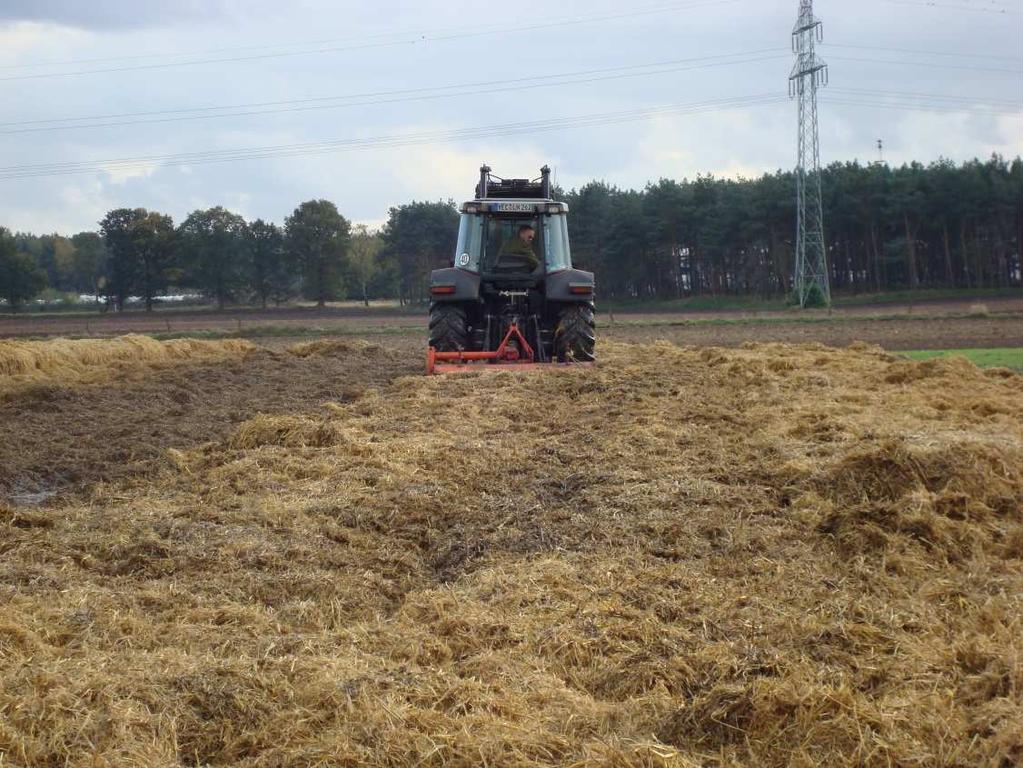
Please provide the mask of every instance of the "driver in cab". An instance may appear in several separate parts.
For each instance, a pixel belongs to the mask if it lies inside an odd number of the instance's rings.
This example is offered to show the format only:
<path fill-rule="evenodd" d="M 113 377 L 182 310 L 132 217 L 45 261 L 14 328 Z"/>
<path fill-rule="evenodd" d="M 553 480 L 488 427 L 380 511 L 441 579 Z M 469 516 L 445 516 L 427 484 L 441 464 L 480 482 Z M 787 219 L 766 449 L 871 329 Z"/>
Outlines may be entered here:
<path fill-rule="evenodd" d="M 539 260 L 533 248 L 533 242 L 535 238 L 535 228 L 528 224 L 524 224 L 517 230 L 517 235 L 505 242 L 499 253 L 497 267 L 503 271 L 531 272 L 539 266 Z"/>

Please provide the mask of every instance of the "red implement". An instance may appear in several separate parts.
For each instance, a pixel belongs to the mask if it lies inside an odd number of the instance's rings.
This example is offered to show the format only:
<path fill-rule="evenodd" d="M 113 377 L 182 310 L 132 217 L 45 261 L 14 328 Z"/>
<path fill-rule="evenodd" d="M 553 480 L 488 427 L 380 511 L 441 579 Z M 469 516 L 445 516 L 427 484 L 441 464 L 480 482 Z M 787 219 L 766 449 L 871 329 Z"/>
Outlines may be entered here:
<path fill-rule="evenodd" d="M 428 348 L 427 363 L 427 374 L 459 373 L 478 369 L 470 363 L 486 362 L 493 367 L 508 367 L 519 369 L 534 367 L 546 367 L 550 364 L 536 363 L 535 352 L 522 333 L 517 324 L 513 323 L 496 351 L 484 352 L 459 351 L 449 352 L 439 352 L 433 347 Z"/>

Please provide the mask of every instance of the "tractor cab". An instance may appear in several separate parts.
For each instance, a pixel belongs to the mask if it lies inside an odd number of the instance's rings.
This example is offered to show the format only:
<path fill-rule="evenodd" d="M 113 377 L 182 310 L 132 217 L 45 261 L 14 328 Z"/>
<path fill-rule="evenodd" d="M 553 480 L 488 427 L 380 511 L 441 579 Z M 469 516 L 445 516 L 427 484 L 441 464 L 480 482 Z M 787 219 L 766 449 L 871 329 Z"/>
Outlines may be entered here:
<path fill-rule="evenodd" d="M 549 170 L 545 168 L 539 183 L 523 179 L 496 180 L 487 170 L 482 171 L 476 199 L 462 204 L 455 267 L 479 273 L 484 280 L 502 283 L 513 277 L 519 282 L 540 283 L 544 275 L 572 268 L 567 223 L 568 205 L 551 200 Z"/>
<path fill-rule="evenodd" d="M 511 201 L 498 203 L 466 203 L 462 208 L 459 236 L 456 251 L 456 266 L 478 272 L 488 279 L 500 280 L 502 276 L 527 274 L 539 279 L 545 274 L 572 268 L 567 226 L 568 207 L 562 203 L 537 204 L 526 201 Z M 535 263 L 528 257 L 529 250 L 534 255 Z"/>
<path fill-rule="evenodd" d="M 549 168 L 544 167 L 538 179 L 501 179 L 482 166 L 474 200 L 462 204 L 458 238 L 452 267 L 431 273 L 431 352 L 441 361 L 456 353 L 460 364 L 472 359 L 495 361 L 494 354 L 518 353 L 515 362 L 592 361 L 594 352 L 593 314 L 594 282 L 592 273 L 573 269 L 568 234 L 568 205 L 553 200 Z M 510 340 L 515 349 L 507 349 Z"/>

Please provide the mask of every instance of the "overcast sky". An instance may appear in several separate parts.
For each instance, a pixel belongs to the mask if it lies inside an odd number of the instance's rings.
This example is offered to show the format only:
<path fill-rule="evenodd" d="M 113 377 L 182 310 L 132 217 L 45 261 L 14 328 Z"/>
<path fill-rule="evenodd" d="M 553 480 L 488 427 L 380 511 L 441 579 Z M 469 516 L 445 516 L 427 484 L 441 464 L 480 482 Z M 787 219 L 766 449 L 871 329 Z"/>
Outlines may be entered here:
<path fill-rule="evenodd" d="M 659 177 L 748 176 L 793 166 L 796 106 L 785 98 L 798 0 L 592 0 L 491 2 L 276 0 L 2 0 L 0 12 L 0 226 L 22 231 L 71 233 L 93 228 L 108 209 L 122 206 L 151 208 L 180 219 L 196 208 L 222 205 L 247 217 L 281 221 L 304 199 L 330 198 L 350 220 L 379 225 L 390 206 L 418 199 L 467 198 L 482 161 L 507 177 L 532 175 L 549 162 L 562 186 L 573 187 L 595 178 L 624 187 L 639 187 Z M 881 137 L 890 163 L 1023 154 L 1023 8 L 1018 0 L 817 0 L 826 39 L 819 52 L 830 66 L 830 84 L 821 99 L 822 161 L 877 160 L 876 140 Z M 220 162 L 226 152 L 269 147 L 264 157 Z M 310 153 L 316 143 L 355 140 L 363 144 Z M 449 132 L 486 127 L 484 135 L 458 136 Z M 544 125 L 497 131 L 493 127 L 537 122 Z M 126 158 L 153 158 L 125 165 L 99 162 Z M 62 173 L 82 162 L 94 163 L 83 173 Z"/>

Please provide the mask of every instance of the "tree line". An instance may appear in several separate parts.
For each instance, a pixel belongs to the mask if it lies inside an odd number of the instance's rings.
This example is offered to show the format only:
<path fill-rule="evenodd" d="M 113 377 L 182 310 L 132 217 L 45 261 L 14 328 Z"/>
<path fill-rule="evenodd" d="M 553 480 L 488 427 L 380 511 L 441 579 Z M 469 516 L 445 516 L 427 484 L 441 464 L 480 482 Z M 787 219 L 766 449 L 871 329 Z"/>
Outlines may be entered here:
<path fill-rule="evenodd" d="M 47 290 L 91 295 L 106 308 L 121 310 L 134 298 L 151 311 L 166 290 L 196 291 L 220 309 L 230 303 L 278 305 L 301 297 L 321 305 L 341 299 L 401 298 L 403 302 L 423 301 L 428 294 L 421 275 L 434 265 L 451 261 L 457 235 L 458 215 L 454 202 L 414 203 L 392 208 L 388 222 L 380 233 L 350 222 L 330 200 L 314 200 L 301 203 L 281 226 L 259 219 L 250 222 L 223 207 L 195 210 L 176 226 L 169 215 L 140 208 L 111 210 L 99 223 L 97 231 L 82 232 L 72 236 L 14 233 L 0 227 L 0 298 L 15 309 Z"/>
<path fill-rule="evenodd" d="M 394 207 L 380 233 L 352 225 L 329 200 L 313 200 L 300 204 L 281 226 L 261 220 L 250 221 L 221 207 L 194 211 L 176 226 L 169 215 L 143 209 L 110 210 L 96 230 L 72 236 L 13 234 L 0 227 L 0 295 L 12 308 L 31 300 L 47 288 L 103 297 L 104 306 L 119 309 L 135 296 L 149 309 L 167 288 L 196 290 L 219 307 L 235 302 L 279 305 L 299 297 L 321 304 L 343 298 L 399 298 L 403 304 L 427 301 L 429 271 L 451 263 L 457 236 L 457 209 L 454 201 L 420 202 Z M 575 265 L 596 272 L 601 297 L 616 299 L 673 299 L 699 295 L 781 296 L 791 291 L 794 256 L 794 174 L 781 171 L 754 179 L 727 180 L 706 176 L 681 181 L 662 179 L 639 190 L 623 190 L 598 180 L 558 195 L 569 204 L 572 252 Z M 850 293 L 937 287 L 982 288 L 1020 286 L 1023 236 L 1023 161 L 993 157 L 988 161 L 916 163 L 895 168 L 883 164 L 835 163 L 823 170 L 825 232 L 833 291 Z"/>
<path fill-rule="evenodd" d="M 597 272 L 600 296 L 624 299 L 672 299 L 698 295 L 783 296 L 791 292 L 794 267 L 795 174 L 781 171 L 752 180 L 724 180 L 708 176 L 689 181 L 660 180 L 640 190 L 621 190 L 598 181 L 568 193 L 573 261 Z M 832 288 L 837 293 L 859 293 L 922 288 L 995 288 L 1021 285 L 1020 253 L 1023 246 L 1023 162 L 1018 158 L 1010 163 L 996 156 L 985 162 L 975 160 L 958 165 L 945 159 L 926 166 L 916 163 L 895 168 L 883 164 L 835 163 L 822 170 L 824 227 Z"/>

